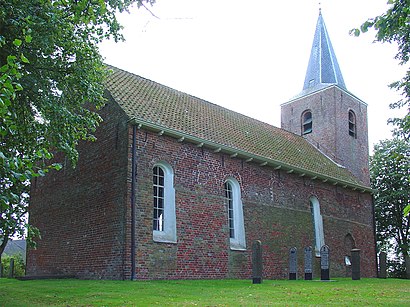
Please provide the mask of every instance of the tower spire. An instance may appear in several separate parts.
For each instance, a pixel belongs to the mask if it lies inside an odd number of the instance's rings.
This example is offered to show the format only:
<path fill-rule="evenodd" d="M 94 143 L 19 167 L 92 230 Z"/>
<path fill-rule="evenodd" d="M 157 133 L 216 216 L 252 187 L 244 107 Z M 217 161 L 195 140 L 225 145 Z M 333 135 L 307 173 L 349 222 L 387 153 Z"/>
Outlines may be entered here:
<path fill-rule="evenodd" d="M 319 2 L 319 16 L 317 22 L 314 38 L 307 70 L 304 83 L 303 90 L 314 90 L 330 84 L 334 84 L 346 90 L 346 88 L 340 68 L 327 31 L 322 14 L 320 4 Z"/>

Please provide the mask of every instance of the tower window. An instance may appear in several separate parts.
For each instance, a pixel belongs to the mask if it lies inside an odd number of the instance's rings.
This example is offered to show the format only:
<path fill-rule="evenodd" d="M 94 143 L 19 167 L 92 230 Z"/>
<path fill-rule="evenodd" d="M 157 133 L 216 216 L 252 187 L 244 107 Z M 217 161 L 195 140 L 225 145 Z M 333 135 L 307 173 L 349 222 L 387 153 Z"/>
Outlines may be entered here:
<path fill-rule="evenodd" d="M 311 111 L 305 111 L 302 115 L 302 125 L 301 129 L 302 131 L 302 135 L 308 134 L 312 132 L 312 115 Z"/>
<path fill-rule="evenodd" d="M 351 109 L 348 114 L 348 123 L 349 135 L 355 138 L 357 138 L 356 118 L 355 114 Z"/>

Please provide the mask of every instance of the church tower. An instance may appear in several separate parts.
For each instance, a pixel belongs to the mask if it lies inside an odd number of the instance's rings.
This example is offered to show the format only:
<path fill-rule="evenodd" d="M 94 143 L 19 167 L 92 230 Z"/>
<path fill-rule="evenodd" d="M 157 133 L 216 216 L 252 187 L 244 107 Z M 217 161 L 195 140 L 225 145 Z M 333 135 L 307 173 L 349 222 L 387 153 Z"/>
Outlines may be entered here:
<path fill-rule="evenodd" d="M 319 14 L 306 75 L 302 91 L 288 102 L 281 105 L 281 127 L 289 131 L 304 137 L 321 151 L 337 163 L 345 167 L 364 184 L 369 185 L 369 157 L 367 111 L 367 104 L 348 91 L 346 86 L 322 16 L 319 10 Z"/>

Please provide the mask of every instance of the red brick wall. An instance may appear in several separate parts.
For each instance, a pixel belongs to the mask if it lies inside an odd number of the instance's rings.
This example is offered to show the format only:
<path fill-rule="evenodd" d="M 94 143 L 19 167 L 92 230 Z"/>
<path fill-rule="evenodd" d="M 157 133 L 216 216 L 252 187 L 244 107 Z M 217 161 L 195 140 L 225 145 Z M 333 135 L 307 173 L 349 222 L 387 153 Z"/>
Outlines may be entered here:
<path fill-rule="evenodd" d="M 359 100 L 353 96 L 335 86 L 323 90 L 282 105 L 281 110 L 281 127 L 296 134 L 301 135 L 301 115 L 305 110 L 310 109 L 312 113 L 313 125 L 313 131 L 305 136 L 310 142 L 319 148 L 326 154 L 339 163 L 345 166 L 358 178 L 365 184 L 370 185 L 369 178 L 369 162 L 368 157 L 369 153 L 368 140 L 367 111 L 367 106 Z M 350 137 L 348 129 L 348 113 L 350 109 L 356 114 L 357 138 Z"/>
<path fill-rule="evenodd" d="M 357 248 L 362 249 L 362 276 L 375 276 L 375 255 L 372 222 L 371 195 L 346 189 L 332 185 L 254 164 L 203 148 L 199 148 L 193 144 L 179 142 L 172 138 L 145 131 L 139 129 L 137 137 L 137 202 L 138 206 L 137 221 L 137 278 L 145 279 L 186 278 L 251 278 L 251 248 L 253 240 L 262 240 L 265 278 L 287 278 L 289 248 L 296 246 L 299 252 L 299 273 L 303 274 L 303 247 L 313 244 L 313 226 L 309 203 L 310 196 L 314 195 L 319 199 L 323 218 L 325 239 L 331 250 L 331 275 L 336 276 L 345 276 L 346 268 L 344 264 L 345 248 L 344 243 L 346 234 L 350 233 L 355 240 Z M 167 162 L 173 167 L 176 196 L 177 244 L 155 243 L 152 239 L 152 166 L 161 160 Z M 229 237 L 227 225 L 227 212 L 223 187 L 224 180 L 230 176 L 235 177 L 241 185 L 247 244 L 247 251 L 231 251 L 229 247 Z M 319 270 L 316 266 L 316 277 Z"/>
<path fill-rule="evenodd" d="M 124 115 L 117 105 L 110 104 L 102 109 L 101 114 L 106 120 L 100 125 L 96 134 L 98 140 L 95 142 L 81 143 L 79 147 L 79 161 L 75 170 L 67 162 L 64 169 L 33 181 L 31 189 L 30 214 L 30 222 L 40 229 L 42 238 L 37 241 L 38 245 L 37 250 L 29 250 L 27 261 L 27 275 L 35 276 L 50 275 L 74 275 L 80 278 L 106 279 L 123 279 L 123 263 L 125 227 L 124 221 L 127 190 L 126 182 L 127 174 L 127 143 L 128 127 L 125 121 L 121 119 Z"/>
<path fill-rule="evenodd" d="M 346 189 L 268 167 L 261 167 L 255 164 L 185 142 L 181 143 L 173 138 L 141 129 L 137 131 L 136 164 L 137 168 L 136 195 L 136 271 L 138 279 L 251 278 L 251 248 L 253 240 L 261 240 L 263 246 L 264 278 L 288 278 L 288 250 L 295 245 L 298 249 L 299 276 L 302 276 L 303 247 L 314 244 L 313 224 L 308 199 L 313 196 L 318 197 L 323 218 L 325 241 L 331 248 L 331 276 L 344 276 L 345 237 L 349 232 L 353 237 L 357 247 L 362 250 L 362 276 L 375 276 L 375 253 L 372 222 L 371 198 L 369 194 Z M 33 182 L 30 216 L 31 222 L 42 230 L 42 239 L 38 241 L 38 249 L 29 251 L 27 263 L 27 275 L 74 275 L 81 278 L 129 279 L 131 275 L 131 223 L 130 204 L 132 127 L 127 125 L 119 106 L 109 105 L 101 111 L 105 120 L 98 132 L 98 141 L 94 143 L 81 143 L 79 166 L 74 170 L 68 168 Z M 152 167 L 158 161 L 165 161 L 173 167 L 176 202 L 177 244 L 157 243 L 152 240 Z M 234 176 L 240 184 L 244 211 L 247 251 L 230 251 L 226 208 L 223 186 L 225 179 Z M 316 278 L 319 271 L 316 258 Z"/>

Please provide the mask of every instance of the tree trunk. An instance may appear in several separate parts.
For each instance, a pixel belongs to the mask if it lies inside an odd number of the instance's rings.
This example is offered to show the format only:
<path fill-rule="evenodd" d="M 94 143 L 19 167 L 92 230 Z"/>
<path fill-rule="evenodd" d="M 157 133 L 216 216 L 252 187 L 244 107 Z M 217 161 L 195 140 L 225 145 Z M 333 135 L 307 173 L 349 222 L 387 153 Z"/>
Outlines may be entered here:
<path fill-rule="evenodd" d="M 7 244 L 9 239 L 7 234 L 3 239 L 3 241 L 0 245 L 0 261 L 1 263 L 2 255 L 3 253 Z"/>
<path fill-rule="evenodd" d="M 404 258 L 405 258 L 406 275 L 406 278 L 409 279 L 410 279 L 410 257 L 407 253 Z"/>

